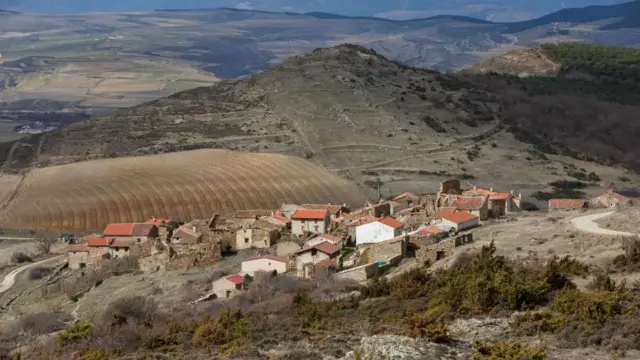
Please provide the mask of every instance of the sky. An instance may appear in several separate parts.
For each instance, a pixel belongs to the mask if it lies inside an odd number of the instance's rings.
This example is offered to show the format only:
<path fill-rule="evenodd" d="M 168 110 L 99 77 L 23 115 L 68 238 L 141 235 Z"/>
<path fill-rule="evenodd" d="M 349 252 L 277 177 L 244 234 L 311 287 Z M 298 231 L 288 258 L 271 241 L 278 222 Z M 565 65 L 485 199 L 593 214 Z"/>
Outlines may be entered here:
<path fill-rule="evenodd" d="M 226 7 L 272 11 L 283 11 L 304 12 L 319 11 L 354 16 L 375 16 L 399 20 L 426 17 L 445 14 L 456 15 L 464 15 L 496 21 L 511 21 L 526 20 L 568 7 L 577 7 L 610 4 L 623 1 L 617 0 L 451 0 L 113 0 L 109 1 L 99 0 L 0 0 L 0 8 L 26 12 L 57 13 L 76 13 L 102 11 L 139 11 L 159 9 L 178 9 Z"/>

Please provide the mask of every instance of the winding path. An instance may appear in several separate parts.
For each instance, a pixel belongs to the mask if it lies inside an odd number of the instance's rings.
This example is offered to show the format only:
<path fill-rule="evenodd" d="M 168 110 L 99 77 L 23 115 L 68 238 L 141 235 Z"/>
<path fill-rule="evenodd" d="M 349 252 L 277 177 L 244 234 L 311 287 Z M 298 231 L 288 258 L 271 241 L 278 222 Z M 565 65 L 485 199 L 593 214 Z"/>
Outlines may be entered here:
<path fill-rule="evenodd" d="M 16 269 L 7 274 L 4 278 L 0 284 L 0 294 L 4 293 L 12 287 L 15 283 L 16 276 L 23 271 L 32 267 L 33 267 L 57 260 L 59 260 L 65 257 L 65 255 L 60 255 L 54 257 L 39 261 L 27 264 Z"/>
<path fill-rule="evenodd" d="M 608 212 L 588 215 L 583 216 L 572 219 L 571 222 L 578 230 L 589 233 L 602 235 L 619 236 L 636 236 L 637 234 L 626 232 L 618 231 L 607 229 L 602 228 L 596 223 L 594 221 L 611 215 L 615 213 L 615 211 Z"/>

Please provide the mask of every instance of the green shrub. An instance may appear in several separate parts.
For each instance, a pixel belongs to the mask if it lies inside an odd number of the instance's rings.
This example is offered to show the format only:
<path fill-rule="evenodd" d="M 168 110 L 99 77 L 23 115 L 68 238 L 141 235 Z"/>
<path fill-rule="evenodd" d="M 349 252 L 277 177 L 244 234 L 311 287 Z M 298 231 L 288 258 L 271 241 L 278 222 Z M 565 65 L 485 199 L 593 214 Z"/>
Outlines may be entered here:
<path fill-rule="evenodd" d="M 120 356 L 120 352 L 117 351 L 113 352 L 108 352 L 102 349 L 93 349 L 87 351 L 83 353 L 79 360 L 111 360 L 116 358 Z"/>
<path fill-rule="evenodd" d="M 66 329 L 62 331 L 57 334 L 57 342 L 58 346 L 63 347 L 69 344 L 77 341 L 88 336 L 94 329 L 93 325 L 89 323 L 82 321 L 77 321 L 73 326 Z"/>
<path fill-rule="evenodd" d="M 308 330 L 326 327 L 326 321 L 329 316 L 339 316 L 336 312 L 348 309 L 354 309 L 358 307 L 358 300 L 353 297 L 338 300 L 328 301 L 314 301 L 305 293 L 296 295 L 294 299 L 294 306 L 292 316 L 294 324 L 304 329 Z"/>
<path fill-rule="evenodd" d="M 515 342 L 506 342 L 484 343 L 477 342 L 474 344 L 475 352 L 472 358 L 474 360 L 520 360 L 524 359 L 537 360 L 541 360 L 546 358 L 546 354 L 544 350 L 540 348 Z"/>
<path fill-rule="evenodd" d="M 631 295 L 625 292 L 604 292 L 582 293 L 576 290 L 565 290 L 558 293 L 555 297 L 550 306 L 550 310 L 566 315 L 575 315 L 582 321 L 593 324 L 595 323 L 602 324 L 616 315 L 623 314 L 623 302 L 631 300 Z"/>
<path fill-rule="evenodd" d="M 241 310 L 224 310 L 218 318 L 214 319 L 208 316 L 204 316 L 200 321 L 199 325 L 195 330 L 192 341 L 197 346 L 222 345 L 236 341 L 248 339 L 251 334 L 251 325 L 249 319 L 243 314 Z"/>
<path fill-rule="evenodd" d="M 563 329 L 567 323 L 568 319 L 567 316 L 553 314 L 547 311 L 541 312 L 530 312 L 519 314 L 513 317 L 512 322 L 511 320 L 510 325 L 513 329 L 522 331 L 527 335 L 531 336 L 535 335 L 539 332 L 551 333 L 555 333 Z"/>

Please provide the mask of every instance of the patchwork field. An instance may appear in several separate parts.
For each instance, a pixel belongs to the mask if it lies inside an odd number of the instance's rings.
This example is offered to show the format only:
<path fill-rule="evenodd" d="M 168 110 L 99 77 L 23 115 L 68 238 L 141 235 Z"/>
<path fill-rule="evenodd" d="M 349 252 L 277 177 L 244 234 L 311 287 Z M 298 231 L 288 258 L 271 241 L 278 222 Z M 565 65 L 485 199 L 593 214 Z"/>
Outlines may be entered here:
<path fill-rule="evenodd" d="M 119 222 L 136 221 L 154 216 L 167 216 L 179 219 L 207 218 L 217 212 L 223 214 L 239 209 L 264 208 L 276 208 L 283 202 L 312 203 L 347 203 L 359 205 L 365 201 L 365 197 L 357 187 L 325 171 L 321 168 L 301 158 L 272 154 L 239 153 L 221 150 L 197 150 L 187 152 L 158 155 L 89 161 L 34 170 L 30 172 L 14 198 L 0 215 L 0 222 L 8 228 L 36 228 L 39 222 L 41 228 L 58 229 L 100 229 L 108 222 Z"/>

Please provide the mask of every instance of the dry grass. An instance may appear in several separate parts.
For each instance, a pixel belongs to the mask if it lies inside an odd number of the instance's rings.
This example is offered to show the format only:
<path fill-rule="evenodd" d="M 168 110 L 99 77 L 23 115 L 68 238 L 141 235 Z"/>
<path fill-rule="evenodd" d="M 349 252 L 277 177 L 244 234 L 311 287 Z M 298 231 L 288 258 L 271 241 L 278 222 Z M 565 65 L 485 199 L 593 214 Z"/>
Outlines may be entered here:
<path fill-rule="evenodd" d="M 33 170 L 29 175 L 2 217 L 2 222 L 13 228 L 36 228 L 38 223 L 38 207 L 41 228 L 70 229 L 98 229 L 110 222 L 137 221 L 159 215 L 180 219 L 209 218 L 214 212 L 229 213 L 237 209 L 260 208 L 277 208 L 283 201 L 303 203 L 325 202 L 361 204 L 365 198 L 356 187 L 303 159 L 281 155 L 240 153 L 216 150 L 199 150 L 188 152 L 129 158 L 99 160 Z"/>

